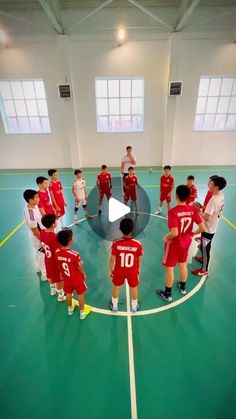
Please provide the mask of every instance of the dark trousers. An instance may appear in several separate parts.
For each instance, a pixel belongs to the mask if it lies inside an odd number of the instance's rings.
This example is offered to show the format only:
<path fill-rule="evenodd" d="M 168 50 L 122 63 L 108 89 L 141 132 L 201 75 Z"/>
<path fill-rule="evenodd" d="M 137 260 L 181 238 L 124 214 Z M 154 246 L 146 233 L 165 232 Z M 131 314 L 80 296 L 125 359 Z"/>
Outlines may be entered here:
<path fill-rule="evenodd" d="M 201 240 L 200 249 L 202 253 L 203 260 L 202 265 L 202 270 L 205 271 L 203 272 L 208 271 L 208 269 L 210 258 L 211 245 L 214 235 L 214 234 L 203 232 L 201 235 Z"/>
<path fill-rule="evenodd" d="M 123 173 L 123 191 L 125 194 L 125 189 L 124 185 L 125 179 L 129 174 L 130 173 Z"/>

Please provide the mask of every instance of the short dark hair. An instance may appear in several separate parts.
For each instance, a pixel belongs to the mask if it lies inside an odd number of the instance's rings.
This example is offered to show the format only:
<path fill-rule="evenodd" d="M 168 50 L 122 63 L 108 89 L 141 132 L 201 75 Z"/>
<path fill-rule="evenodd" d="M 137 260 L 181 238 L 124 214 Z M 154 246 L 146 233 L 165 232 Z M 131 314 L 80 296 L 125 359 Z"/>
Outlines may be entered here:
<path fill-rule="evenodd" d="M 101 167 L 101 169 L 104 169 L 102 170 L 107 169 L 107 165 L 103 164 Z"/>
<path fill-rule="evenodd" d="M 73 234 L 72 230 L 68 229 L 64 229 L 64 230 L 59 231 L 57 235 L 57 240 L 63 247 L 67 246 L 72 239 L 73 235 Z"/>
<path fill-rule="evenodd" d="M 214 186 L 218 187 L 220 191 L 221 190 L 224 189 L 226 187 L 227 183 L 227 182 L 224 177 L 217 176 L 217 178 L 216 176 L 213 180 L 212 178 L 212 182 L 214 183 Z"/>
<path fill-rule="evenodd" d="M 28 204 L 29 202 L 30 199 L 34 199 L 35 196 L 38 192 L 36 190 L 28 189 L 24 191 L 23 196 L 23 197 Z"/>
<path fill-rule="evenodd" d="M 124 235 L 128 235 L 132 232 L 134 228 L 134 224 L 132 219 L 130 218 L 125 218 L 121 220 L 120 225 L 120 230 Z"/>
<path fill-rule="evenodd" d="M 56 215 L 54 214 L 46 214 L 42 216 L 41 221 L 43 225 L 45 228 L 49 228 L 52 227 L 53 223 L 54 225 L 56 221 Z"/>
<path fill-rule="evenodd" d="M 189 175 L 187 178 L 187 180 L 193 180 L 194 182 L 194 176 L 193 175 Z"/>
<path fill-rule="evenodd" d="M 77 169 L 75 170 L 74 171 L 74 175 L 76 175 L 83 172 L 82 171 L 81 169 Z"/>
<path fill-rule="evenodd" d="M 57 170 L 55 169 L 49 169 L 48 172 L 48 176 L 50 176 L 50 178 L 53 174 L 57 172 Z"/>
<path fill-rule="evenodd" d="M 126 149 L 127 152 L 129 149 L 132 149 L 132 146 L 127 146 Z"/>
<path fill-rule="evenodd" d="M 218 175 L 213 175 L 209 177 L 210 180 L 214 180 L 213 179 L 218 177 Z"/>
<path fill-rule="evenodd" d="M 47 178 L 43 176 L 40 176 L 36 178 L 36 182 L 38 185 L 41 184 L 46 180 L 49 180 Z"/>
<path fill-rule="evenodd" d="M 128 168 L 128 173 L 130 170 L 134 170 L 134 168 L 135 167 L 131 166 Z"/>
<path fill-rule="evenodd" d="M 190 188 L 186 185 L 181 185 L 177 186 L 176 190 L 176 194 L 180 202 L 185 202 L 189 197 L 191 193 Z"/>
<path fill-rule="evenodd" d="M 171 166 L 169 165 L 165 165 L 163 169 L 166 170 L 171 170 Z"/>

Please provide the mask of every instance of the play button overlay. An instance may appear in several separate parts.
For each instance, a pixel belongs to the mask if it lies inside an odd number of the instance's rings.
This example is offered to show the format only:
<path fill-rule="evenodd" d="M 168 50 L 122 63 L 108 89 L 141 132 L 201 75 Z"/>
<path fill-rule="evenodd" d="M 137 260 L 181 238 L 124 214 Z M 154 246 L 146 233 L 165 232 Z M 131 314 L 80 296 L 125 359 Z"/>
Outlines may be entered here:
<path fill-rule="evenodd" d="M 99 203 L 99 192 L 97 186 L 94 186 L 91 190 L 88 196 L 87 203 L 88 213 L 94 217 L 90 220 L 88 220 L 88 223 L 93 232 L 99 237 L 108 241 L 112 241 L 121 237 L 122 235 L 119 229 L 120 222 L 123 217 L 128 217 L 132 219 L 134 223 L 134 229 L 132 237 L 140 236 L 147 225 L 150 217 L 151 207 L 149 198 L 145 189 L 141 187 L 136 189 L 137 199 L 137 206 L 139 215 L 136 214 L 134 204 L 132 201 L 128 201 L 127 205 L 124 204 L 123 182 L 121 176 L 112 177 L 112 188 L 111 190 L 112 196 L 108 202 L 105 194 L 102 204 L 102 211 L 101 215 L 98 215 Z"/>
<path fill-rule="evenodd" d="M 110 222 L 113 222 L 123 217 L 131 212 L 131 208 L 126 205 L 122 203 L 116 199 L 111 197 L 109 200 L 108 207 L 108 218 Z"/>

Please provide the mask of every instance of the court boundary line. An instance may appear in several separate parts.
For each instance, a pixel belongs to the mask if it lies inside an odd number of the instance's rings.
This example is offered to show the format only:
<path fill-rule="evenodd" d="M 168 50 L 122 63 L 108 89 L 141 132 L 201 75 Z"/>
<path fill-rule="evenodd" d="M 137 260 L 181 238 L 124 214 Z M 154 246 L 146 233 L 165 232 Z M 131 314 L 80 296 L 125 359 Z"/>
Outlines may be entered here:
<path fill-rule="evenodd" d="M 0 247 L 1 247 L 16 233 L 25 223 L 25 221 L 23 220 L 7 235 L 0 243 Z"/>

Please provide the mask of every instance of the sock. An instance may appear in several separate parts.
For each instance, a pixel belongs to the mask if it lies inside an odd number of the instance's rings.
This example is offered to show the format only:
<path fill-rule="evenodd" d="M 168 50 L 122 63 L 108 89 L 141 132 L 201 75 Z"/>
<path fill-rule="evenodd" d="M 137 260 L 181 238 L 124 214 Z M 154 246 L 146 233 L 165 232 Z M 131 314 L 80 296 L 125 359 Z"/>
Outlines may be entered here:
<path fill-rule="evenodd" d="M 74 209 L 74 215 L 77 215 L 79 207 L 75 206 Z"/>
<path fill-rule="evenodd" d="M 186 282 L 180 281 L 180 287 L 181 289 L 185 289 L 186 287 Z"/>
<path fill-rule="evenodd" d="M 88 214 L 87 206 L 85 205 L 82 206 L 86 217 Z"/>
<path fill-rule="evenodd" d="M 116 298 L 112 297 L 112 300 L 113 308 L 117 308 L 118 304 L 118 298 Z"/>
<path fill-rule="evenodd" d="M 158 210 L 159 211 L 161 212 L 162 211 L 162 207 L 159 207 Z"/>
<path fill-rule="evenodd" d="M 165 293 L 167 296 L 171 296 L 172 287 L 165 287 Z"/>
<path fill-rule="evenodd" d="M 131 301 L 131 305 L 132 309 L 135 309 L 136 308 L 138 304 L 138 300 L 136 299 L 132 299 Z"/>
<path fill-rule="evenodd" d="M 99 210 L 101 210 L 102 206 L 103 205 L 99 205 Z"/>
<path fill-rule="evenodd" d="M 60 220 L 61 226 L 63 229 L 65 225 L 64 224 L 64 218 L 62 217 L 60 217 Z"/>

